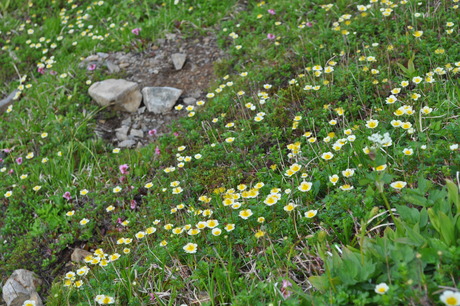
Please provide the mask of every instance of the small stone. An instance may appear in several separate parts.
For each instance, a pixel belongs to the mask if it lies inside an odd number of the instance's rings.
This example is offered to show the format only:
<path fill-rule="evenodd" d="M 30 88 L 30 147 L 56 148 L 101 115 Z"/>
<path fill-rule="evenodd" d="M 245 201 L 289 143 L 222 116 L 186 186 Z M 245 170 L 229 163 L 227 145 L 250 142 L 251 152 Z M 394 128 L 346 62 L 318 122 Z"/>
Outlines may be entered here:
<path fill-rule="evenodd" d="M 191 97 L 188 97 L 183 99 L 184 104 L 188 105 L 192 105 L 196 103 L 197 100 L 195 98 Z"/>
<path fill-rule="evenodd" d="M 144 134 L 142 130 L 136 129 L 131 129 L 130 134 L 130 136 L 139 138 L 143 138 Z"/>
<path fill-rule="evenodd" d="M 84 258 L 90 255 L 92 255 L 92 253 L 80 248 L 75 248 L 72 254 L 71 255 L 71 261 L 73 262 L 80 263 L 84 263 Z"/>
<path fill-rule="evenodd" d="M 10 277 L 6 282 L 2 289 L 2 294 L 7 306 L 16 305 L 22 305 L 21 300 L 23 304 L 23 302 L 28 299 L 33 298 L 36 300 L 36 306 L 41 306 L 43 305 L 42 301 L 36 292 L 37 287 L 43 282 L 32 272 L 24 269 L 20 269 L 14 271 Z"/>
<path fill-rule="evenodd" d="M 119 142 L 118 146 L 121 148 L 126 148 L 134 146 L 136 143 L 136 141 L 129 139 L 127 140 L 125 140 L 121 142 Z"/>
<path fill-rule="evenodd" d="M 144 107 L 140 107 L 138 110 L 138 114 L 143 114 L 145 112 L 146 108 L 145 105 Z"/>
<path fill-rule="evenodd" d="M 199 89 L 197 89 L 195 90 L 190 93 L 190 97 L 192 97 L 196 99 L 200 98 L 201 94 L 202 96 L 202 91 Z"/>
<path fill-rule="evenodd" d="M 129 126 L 123 126 L 121 127 L 116 129 L 116 136 L 119 141 L 123 141 L 128 139 L 127 132 L 128 134 Z"/>
<path fill-rule="evenodd" d="M 7 110 L 8 106 L 12 104 L 14 102 L 14 98 L 16 94 L 19 90 L 16 89 L 11 93 L 4 99 L 0 100 L 0 113 L 1 113 Z"/>
<path fill-rule="evenodd" d="M 108 60 L 105 63 L 105 64 L 109 71 L 109 73 L 116 73 L 120 72 L 120 67 L 112 62 Z"/>
<path fill-rule="evenodd" d="M 132 121 L 131 117 L 127 117 L 126 119 L 122 120 L 121 125 L 124 126 L 129 126 L 132 122 Z"/>
<path fill-rule="evenodd" d="M 119 67 L 123 69 L 124 69 L 130 66 L 130 63 L 124 62 L 123 62 L 119 64 Z"/>
<path fill-rule="evenodd" d="M 165 36 L 167 40 L 172 40 L 176 39 L 176 34 L 169 33 L 165 35 Z"/>
<path fill-rule="evenodd" d="M 118 109 L 129 112 L 136 112 L 142 100 L 142 95 L 139 90 L 138 84 L 121 79 L 108 79 L 100 82 L 97 82 L 90 86 L 88 93 L 99 105 L 103 106 L 114 105 Z"/>
<path fill-rule="evenodd" d="M 181 70 L 184 65 L 184 64 L 186 60 L 186 54 L 182 53 L 174 53 L 176 54 L 172 54 L 171 57 L 173 63 L 176 70 Z"/>
<path fill-rule="evenodd" d="M 97 55 L 98 56 L 103 59 L 105 59 L 110 56 L 108 55 L 110 54 L 102 52 L 98 52 Z"/>
<path fill-rule="evenodd" d="M 89 62 L 95 61 L 99 61 L 100 59 L 98 55 L 92 55 L 88 56 L 88 57 L 84 59 L 84 61 Z"/>
<path fill-rule="evenodd" d="M 149 111 L 157 114 L 165 114 L 171 111 L 176 102 L 181 95 L 183 91 L 182 90 L 170 87 L 146 87 L 142 89 L 142 94 L 144 98 L 144 103 Z"/>

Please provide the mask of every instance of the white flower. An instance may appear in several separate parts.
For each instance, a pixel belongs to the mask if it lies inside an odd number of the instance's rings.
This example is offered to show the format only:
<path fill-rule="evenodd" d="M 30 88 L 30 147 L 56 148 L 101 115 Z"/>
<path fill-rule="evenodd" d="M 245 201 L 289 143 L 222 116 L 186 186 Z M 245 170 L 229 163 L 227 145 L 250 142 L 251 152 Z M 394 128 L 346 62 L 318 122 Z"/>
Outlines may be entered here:
<path fill-rule="evenodd" d="M 375 291 L 378 295 L 379 294 L 383 295 L 384 294 L 389 290 L 389 286 L 385 283 L 381 283 L 377 285 L 376 284 Z"/>
<path fill-rule="evenodd" d="M 440 300 L 446 305 L 450 305 L 455 306 L 460 305 L 460 292 L 455 292 L 448 290 L 447 290 L 443 292 L 444 293 L 440 296 Z"/>

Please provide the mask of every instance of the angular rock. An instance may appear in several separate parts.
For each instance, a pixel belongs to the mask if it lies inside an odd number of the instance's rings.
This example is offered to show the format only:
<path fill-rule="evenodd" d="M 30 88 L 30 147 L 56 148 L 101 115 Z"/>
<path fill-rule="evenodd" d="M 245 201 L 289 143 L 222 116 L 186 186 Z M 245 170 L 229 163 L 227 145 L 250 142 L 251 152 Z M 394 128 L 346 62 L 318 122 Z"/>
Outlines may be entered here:
<path fill-rule="evenodd" d="M 194 98 L 192 97 L 188 97 L 183 99 L 184 104 L 188 105 L 192 105 L 196 103 L 194 102 L 198 101 Z"/>
<path fill-rule="evenodd" d="M 142 94 L 144 99 L 144 103 L 146 106 L 149 112 L 152 112 L 156 114 L 165 114 L 171 111 L 178 99 L 181 95 L 183 91 L 182 90 L 170 87 L 146 87 L 142 89 Z"/>
<path fill-rule="evenodd" d="M 92 253 L 80 248 L 75 248 L 72 254 L 71 255 L 71 261 L 74 262 L 80 263 L 84 263 L 84 258 L 90 255 L 92 255 Z"/>
<path fill-rule="evenodd" d="M 121 126 L 121 127 L 116 129 L 116 136 L 119 141 L 123 141 L 128 139 L 127 133 L 128 135 L 129 126 Z"/>
<path fill-rule="evenodd" d="M 14 98 L 16 94 L 19 90 L 16 89 L 11 93 L 4 99 L 0 100 L 0 113 L 1 113 L 7 110 L 8 106 L 12 104 L 14 102 Z"/>
<path fill-rule="evenodd" d="M 37 287 L 41 285 L 42 281 L 36 277 L 34 273 L 30 271 L 22 269 L 14 271 L 10 277 L 6 282 L 2 289 L 3 294 L 3 298 L 8 306 L 22 305 L 23 301 L 30 299 L 34 299 L 36 303 L 36 306 L 42 306 L 43 304 L 41 299 L 38 295 L 36 291 Z"/>
<path fill-rule="evenodd" d="M 105 63 L 105 64 L 109 71 L 109 73 L 116 73 L 120 72 L 120 67 L 112 62 L 112 61 L 107 60 Z"/>
<path fill-rule="evenodd" d="M 125 141 L 120 142 L 118 146 L 121 148 L 126 148 L 134 146 L 136 143 L 136 141 L 129 139 L 127 140 L 123 140 Z"/>
<path fill-rule="evenodd" d="M 84 59 L 85 62 L 97 61 L 101 60 L 100 59 L 98 55 L 91 55 Z"/>
<path fill-rule="evenodd" d="M 180 53 L 176 53 L 171 55 L 171 58 L 173 62 L 174 66 L 176 70 L 181 70 L 186 60 L 186 54 Z"/>
<path fill-rule="evenodd" d="M 100 58 L 105 59 L 110 56 L 108 55 L 110 54 L 102 52 L 98 52 L 97 54 Z"/>
<path fill-rule="evenodd" d="M 116 109 L 129 112 L 135 112 L 139 107 L 142 99 L 142 95 L 140 91 L 137 83 L 131 82 L 121 79 L 108 79 L 103 81 L 94 83 L 88 90 L 89 95 L 101 106 L 114 105 Z"/>
<path fill-rule="evenodd" d="M 143 138 L 144 134 L 142 130 L 136 129 L 131 129 L 130 134 L 130 136 L 134 137 Z"/>

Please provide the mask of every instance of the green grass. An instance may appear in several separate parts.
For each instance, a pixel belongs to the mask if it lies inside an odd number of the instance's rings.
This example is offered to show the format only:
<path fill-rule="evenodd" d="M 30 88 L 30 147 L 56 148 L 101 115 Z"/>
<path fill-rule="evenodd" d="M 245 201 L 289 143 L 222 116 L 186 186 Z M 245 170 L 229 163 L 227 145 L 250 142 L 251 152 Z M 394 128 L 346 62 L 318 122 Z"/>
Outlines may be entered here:
<path fill-rule="evenodd" d="M 460 120 L 458 3 L 451 1 L 440 2 L 400 1 L 387 18 L 381 13 L 391 5 L 384 1 L 371 3 L 365 12 L 358 10 L 368 2 L 345 0 L 333 2 L 301 0 L 241 3 L 234 1 L 188 1 L 123 1 L 117 4 L 82 1 L 75 4 L 64 1 L 15 1 L 1 7 L 4 22 L 0 26 L 1 92 L 5 95 L 20 85 L 21 95 L 9 111 L 0 115 L 0 149 L 10 149 L 0 173 L 0 235 L 5 242 L 0 245 L 0 275 L 5 278 L 18 267 L 33 270 L 47 281 L 40 291 L 48 305 L 93 305 L 98 294 L 113 297 L 118 305 L 233 304 L 333 305 L 444 304 L 440 297 L 458 289 L 460 246 L 460 203 L 458 191 Z M 100 72 L 90 73 L 78 67 L 81 58 L 97 52 L 142 51 L 167 32 L 178 32 L 191 37 L 213 32 L 229 56 L 215 65 L 217 78 L 204 105 L 197 107 L 171 125 L 171 133 L 162 136 L 145 148 L 113 152 L 114 147 L 95 138 L 96 114 L 108 111 L 99 109 L 87 96 L 87 81 L 95 82 L 109 77 Z M 65 265 L 69 250 L 82 246 L 95 253 L 82 275 L 71 276 L 85 264 Z M 382 295 L 375 292 L 376 285 L 385 283 L 390 289 Z M 184 248 L 189 242 L 197 245 L 196 253 L 188 253 Z M 39 63 L 49 65 L 41 75 L 37 70 Z M 119 165 L 129 165 L 127 174 L 120 173 Z M 372 141 L 387 134 L 391 141 Z M 130 32 L 133 28 L 141 28 L 139 37 Z M 71 193 L 70 201 L 63 197 L 65 191 Z"/>

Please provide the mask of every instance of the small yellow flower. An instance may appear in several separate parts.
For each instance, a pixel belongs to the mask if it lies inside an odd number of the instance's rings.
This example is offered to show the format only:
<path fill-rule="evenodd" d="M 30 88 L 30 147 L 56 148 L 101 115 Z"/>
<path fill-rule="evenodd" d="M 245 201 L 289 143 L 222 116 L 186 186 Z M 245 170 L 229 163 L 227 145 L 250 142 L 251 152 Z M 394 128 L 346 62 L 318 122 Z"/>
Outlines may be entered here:
<path fill-rule="evenodd" d="M 413 34 L 414 37 L 419 38 L 423 35 L 423 31 L 415 31 Z"/>
<path fill-rule="evenodd" d="M 391 182 L 390 186 L 395 189 L 400 190 L 406 186 L 407 184 L 406 182 L 402 181 L 397 181 L 392 183 Z"/>
<path fill-rule="evenodd" d="M 240 210 L 239 215 L 241 218 L 246 220 L 247 219 L 254 214 L 252 212 L 250 209 L 246 209 L 241 211 Z"/>
<path fill-rule="evenodd" d="M 317 214 L 317 210 L 310 210 L 306 212 L 305 215 L 306 218 L 312 218 L 316 216 Z"/>
<path fill-rule="evenodd" d="M 80 222 L 81 225 L 85 225 L 90 221 L 86 218 L 83 218 Z"/>
<path fill-rule="evenodd" d="M 76 213 L 75 212 L 73 209 L 72 211 L 68 211 L 66 214 L 66 216 L 72 216 Z"/>
<path fill-rule="evenodd" d="M 136 232 L 135 236 L 137 239 L 141 239 L 145 237 L 145 232 L 141 231 L 137 233 Z"/>
<path fill-rule="evenodd" d="M 260 230 L 255 233 L 255 237 L 258 239 L 264 236 L 265 234 L 265 232 L 261 230 Z"/>
<path fill-rule="evenodd" d="M 191 243 L 187 243 L 189 244 L 186 244 L 183 248 L 185 252 L 191 254 L 196 253 L 197 249 L 197 244 Z"/>

